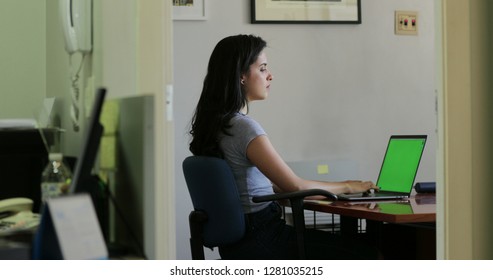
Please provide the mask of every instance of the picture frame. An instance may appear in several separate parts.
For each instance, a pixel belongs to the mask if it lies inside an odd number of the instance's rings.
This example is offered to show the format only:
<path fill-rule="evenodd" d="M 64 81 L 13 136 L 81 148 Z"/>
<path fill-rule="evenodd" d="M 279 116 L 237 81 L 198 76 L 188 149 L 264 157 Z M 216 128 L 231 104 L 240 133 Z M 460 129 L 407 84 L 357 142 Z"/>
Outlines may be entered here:
<path fill-rule="evenodd" d="M 361 0 L 251 0 L 251 23 L 254 24 L 342 24 L 361 24 Z"/>
<path fill-rule="evenodd" d="M 173 20 L 207 20 L 207 11 L 206 0 L 171 0 L 173 7 Z"/>

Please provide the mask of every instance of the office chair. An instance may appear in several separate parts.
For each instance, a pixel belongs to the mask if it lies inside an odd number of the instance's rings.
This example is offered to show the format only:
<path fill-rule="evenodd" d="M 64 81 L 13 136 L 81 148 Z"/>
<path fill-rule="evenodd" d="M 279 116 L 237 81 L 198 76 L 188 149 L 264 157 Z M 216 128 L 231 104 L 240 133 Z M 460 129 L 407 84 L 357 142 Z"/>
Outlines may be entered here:
<path fill-rule="evenodd" d="M 182 166 L 184 175 L 194 208 L 189 215 L 190 237 L 192 260 L 205 259 L 203 247 L 213 248 L 218 246 L 232 244 L 242 239 L 246 231 L 245 215 L 242 208 L 235 180 L 231 169 L 225 160 L 213 157 L 197 156 L 189 156 L 183 162 Z M 305 225 L 303 207 L 303 199 L 308 196 L 321 195 L 333 200 L 337 199 L 331 192 L 316 189 L 254 197 L 253 202 L 262 202 L 288 199 L 293 215 L 293 222 L 296 233 L 299 259 L 306 259 L 304 238 Z"/>

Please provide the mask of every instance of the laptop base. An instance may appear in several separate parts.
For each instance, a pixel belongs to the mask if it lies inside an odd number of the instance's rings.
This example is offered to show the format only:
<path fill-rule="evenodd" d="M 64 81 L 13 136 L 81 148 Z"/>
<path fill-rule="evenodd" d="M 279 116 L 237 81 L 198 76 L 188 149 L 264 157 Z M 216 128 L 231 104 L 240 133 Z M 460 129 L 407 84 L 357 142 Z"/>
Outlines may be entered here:
<path fill-rule="evenodd" d="M 374 193 L 365 193 L 349 194 L 345 194 L 337 195 L 337 199 L 343 201 L 351 201 L 372 200 L 397 200 L 410 198 L 408 194 L 397 193 L 387 192 L 376 192 Z"/>

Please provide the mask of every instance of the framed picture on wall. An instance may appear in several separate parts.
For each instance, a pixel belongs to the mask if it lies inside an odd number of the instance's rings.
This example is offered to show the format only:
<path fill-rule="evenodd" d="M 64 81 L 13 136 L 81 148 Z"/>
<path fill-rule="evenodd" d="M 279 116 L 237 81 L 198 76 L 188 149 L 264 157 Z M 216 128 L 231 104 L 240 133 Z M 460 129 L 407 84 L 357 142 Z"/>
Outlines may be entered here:
<path fill-rule="evenodd" d="M 307 23 L 322 24 L 361 24 L 361 0 L 251 0 L 251 23 L 258 24 L 268 23 L 287 24 Z"/>
<path fill-rule="evenodd" d="M 206 0 L 170 0 L 173 4 L 173 20 L 207 20 L 206 7 Z"/>

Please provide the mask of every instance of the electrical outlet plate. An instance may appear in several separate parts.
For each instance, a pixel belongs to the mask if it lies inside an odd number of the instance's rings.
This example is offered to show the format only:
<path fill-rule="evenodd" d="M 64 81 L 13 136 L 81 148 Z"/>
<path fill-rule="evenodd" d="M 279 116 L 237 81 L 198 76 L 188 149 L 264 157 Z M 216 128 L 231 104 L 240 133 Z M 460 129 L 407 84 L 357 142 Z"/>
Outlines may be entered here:
<path fill-rule="evenodd" d="M 412 11 L 395 11 L 395 34 L 398 35 L 417 35 L 418 33 L 418 12 Z"/>

